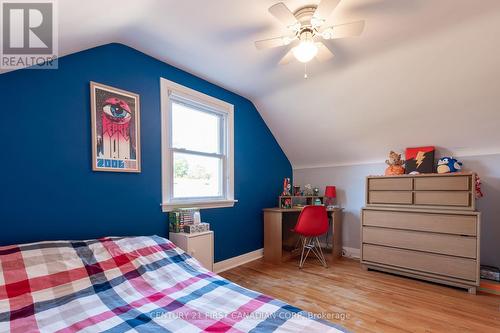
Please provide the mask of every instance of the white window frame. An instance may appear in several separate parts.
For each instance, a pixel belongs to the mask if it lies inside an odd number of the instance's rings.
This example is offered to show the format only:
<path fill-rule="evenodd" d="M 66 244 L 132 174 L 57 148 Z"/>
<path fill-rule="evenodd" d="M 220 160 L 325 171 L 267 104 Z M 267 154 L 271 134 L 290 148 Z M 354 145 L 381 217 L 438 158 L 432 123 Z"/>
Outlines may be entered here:
<path fill-rule="evenodd" d="M 196 208 L 211 208 L 232 207 L 237 200 L 234 199 L 234 106 L 231 104 L 160 77 L 161 109 L 161 129 L 162 183 L 162 211 L 167 212 L 179 208 L 195 207 Z M 171 105 L 174 99 L 178 101 L 181 100 L 187 104 L 197 105 L 209 112 L 213 112 L 222 116 L 223 122 L 221 137 L 222 137 L 221 148 L 222 154 L 215 154 L 196 152 L 172 147 L 171 119 L 172 111 Z M 210 156 L 222 158 L 223 163 L 222 178 L 223 194 L 221 197 L 183 198 L 173 198 L 173 152 L 185 152 L 195 154 L 201 156 Z"/>

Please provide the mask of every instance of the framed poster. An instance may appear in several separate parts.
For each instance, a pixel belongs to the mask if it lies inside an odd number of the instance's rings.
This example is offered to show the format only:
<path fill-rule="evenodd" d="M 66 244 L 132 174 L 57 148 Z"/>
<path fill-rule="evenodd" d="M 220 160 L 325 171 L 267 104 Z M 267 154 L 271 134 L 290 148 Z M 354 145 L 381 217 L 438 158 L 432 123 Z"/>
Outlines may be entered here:
<path fill-rule="evenodd" d="M 425 147 L 407 148 L 405 156 L 406 160 L 405 165 L 405 170 L 406 174 L 415 173 L 434 173 L 434 160 L 435 146 L 427 146 Z"/>
<path fill-rule="evenodd" d="M 126 91 L 90 81 L 91 101 L 92 155 L 92 170 L 97 171 L 134 172 L 140 172 L 141 168 L 140 149 L 140 108 L 139 95 Z"/>

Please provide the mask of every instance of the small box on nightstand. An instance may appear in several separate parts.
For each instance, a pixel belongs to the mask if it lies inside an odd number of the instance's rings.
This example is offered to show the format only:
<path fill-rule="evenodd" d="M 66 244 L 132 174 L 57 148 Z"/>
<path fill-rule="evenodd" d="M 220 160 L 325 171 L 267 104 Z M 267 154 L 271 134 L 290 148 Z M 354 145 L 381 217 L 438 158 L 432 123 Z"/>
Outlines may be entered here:
<path fill-rule="evenodd" d="M 182 232 L 178 233 L 170 232 L 169 239 L 176 245 L 190 255 L 196 259 L 208 270 L 213 271 L 214 254 L 213 243 L 213 231 L 206 231 L 204 232 L 190 233 L 186 233 Z"/>
<path fill-rule="evenodd" d="M 197 223 L 199 224 L 194 224 L 184 225 L 184 227 L 183 228 L 185 233 L 194 233 L 205 232 L 210 230 L 210 226 L 209 223 Z"/>

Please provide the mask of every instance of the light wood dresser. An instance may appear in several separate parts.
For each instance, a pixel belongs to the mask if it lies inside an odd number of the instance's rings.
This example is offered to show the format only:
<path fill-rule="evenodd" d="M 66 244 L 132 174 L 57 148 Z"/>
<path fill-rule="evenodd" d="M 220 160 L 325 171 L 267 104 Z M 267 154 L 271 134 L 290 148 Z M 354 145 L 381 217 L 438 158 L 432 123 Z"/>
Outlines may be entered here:
<path fill-rule="evenodd" d="M 451 174 L 433 174 L 390 176 L 368 176 L 366 182 L 366 206 L 361 213 L 361 262 L 366 269 L 374 269 L 451 285 L 468 289 L 470 293 L 475 293 L 479 283 L 480 213 L 475 210 L 475 173 L 453 173 Z"/>

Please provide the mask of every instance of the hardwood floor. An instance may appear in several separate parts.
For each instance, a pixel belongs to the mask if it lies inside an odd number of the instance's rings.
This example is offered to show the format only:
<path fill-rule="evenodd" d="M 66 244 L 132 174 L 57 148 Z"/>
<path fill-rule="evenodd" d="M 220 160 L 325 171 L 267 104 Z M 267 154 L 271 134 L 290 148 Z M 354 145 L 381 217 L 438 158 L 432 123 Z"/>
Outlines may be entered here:
<path fill-rule="evenodd" d="M 277 265 L 266 263 L 260 259 L 219 274 L 224 277 L 243 286 L 269 295 L 316 314 L 325 313 L 331 317 L 330 321 L 337 323 L 354 332 L 500 332 L 500 296 L 483 294 L 469 295 L 466 290 L 453 288 L 374 271 L 364 271 L 358 261 L 346 259 L 337 260 L 327 268 L 320 267 L 318 262 L 308 259 L 303 269 L 299 270 L 296 260 Z"/>

